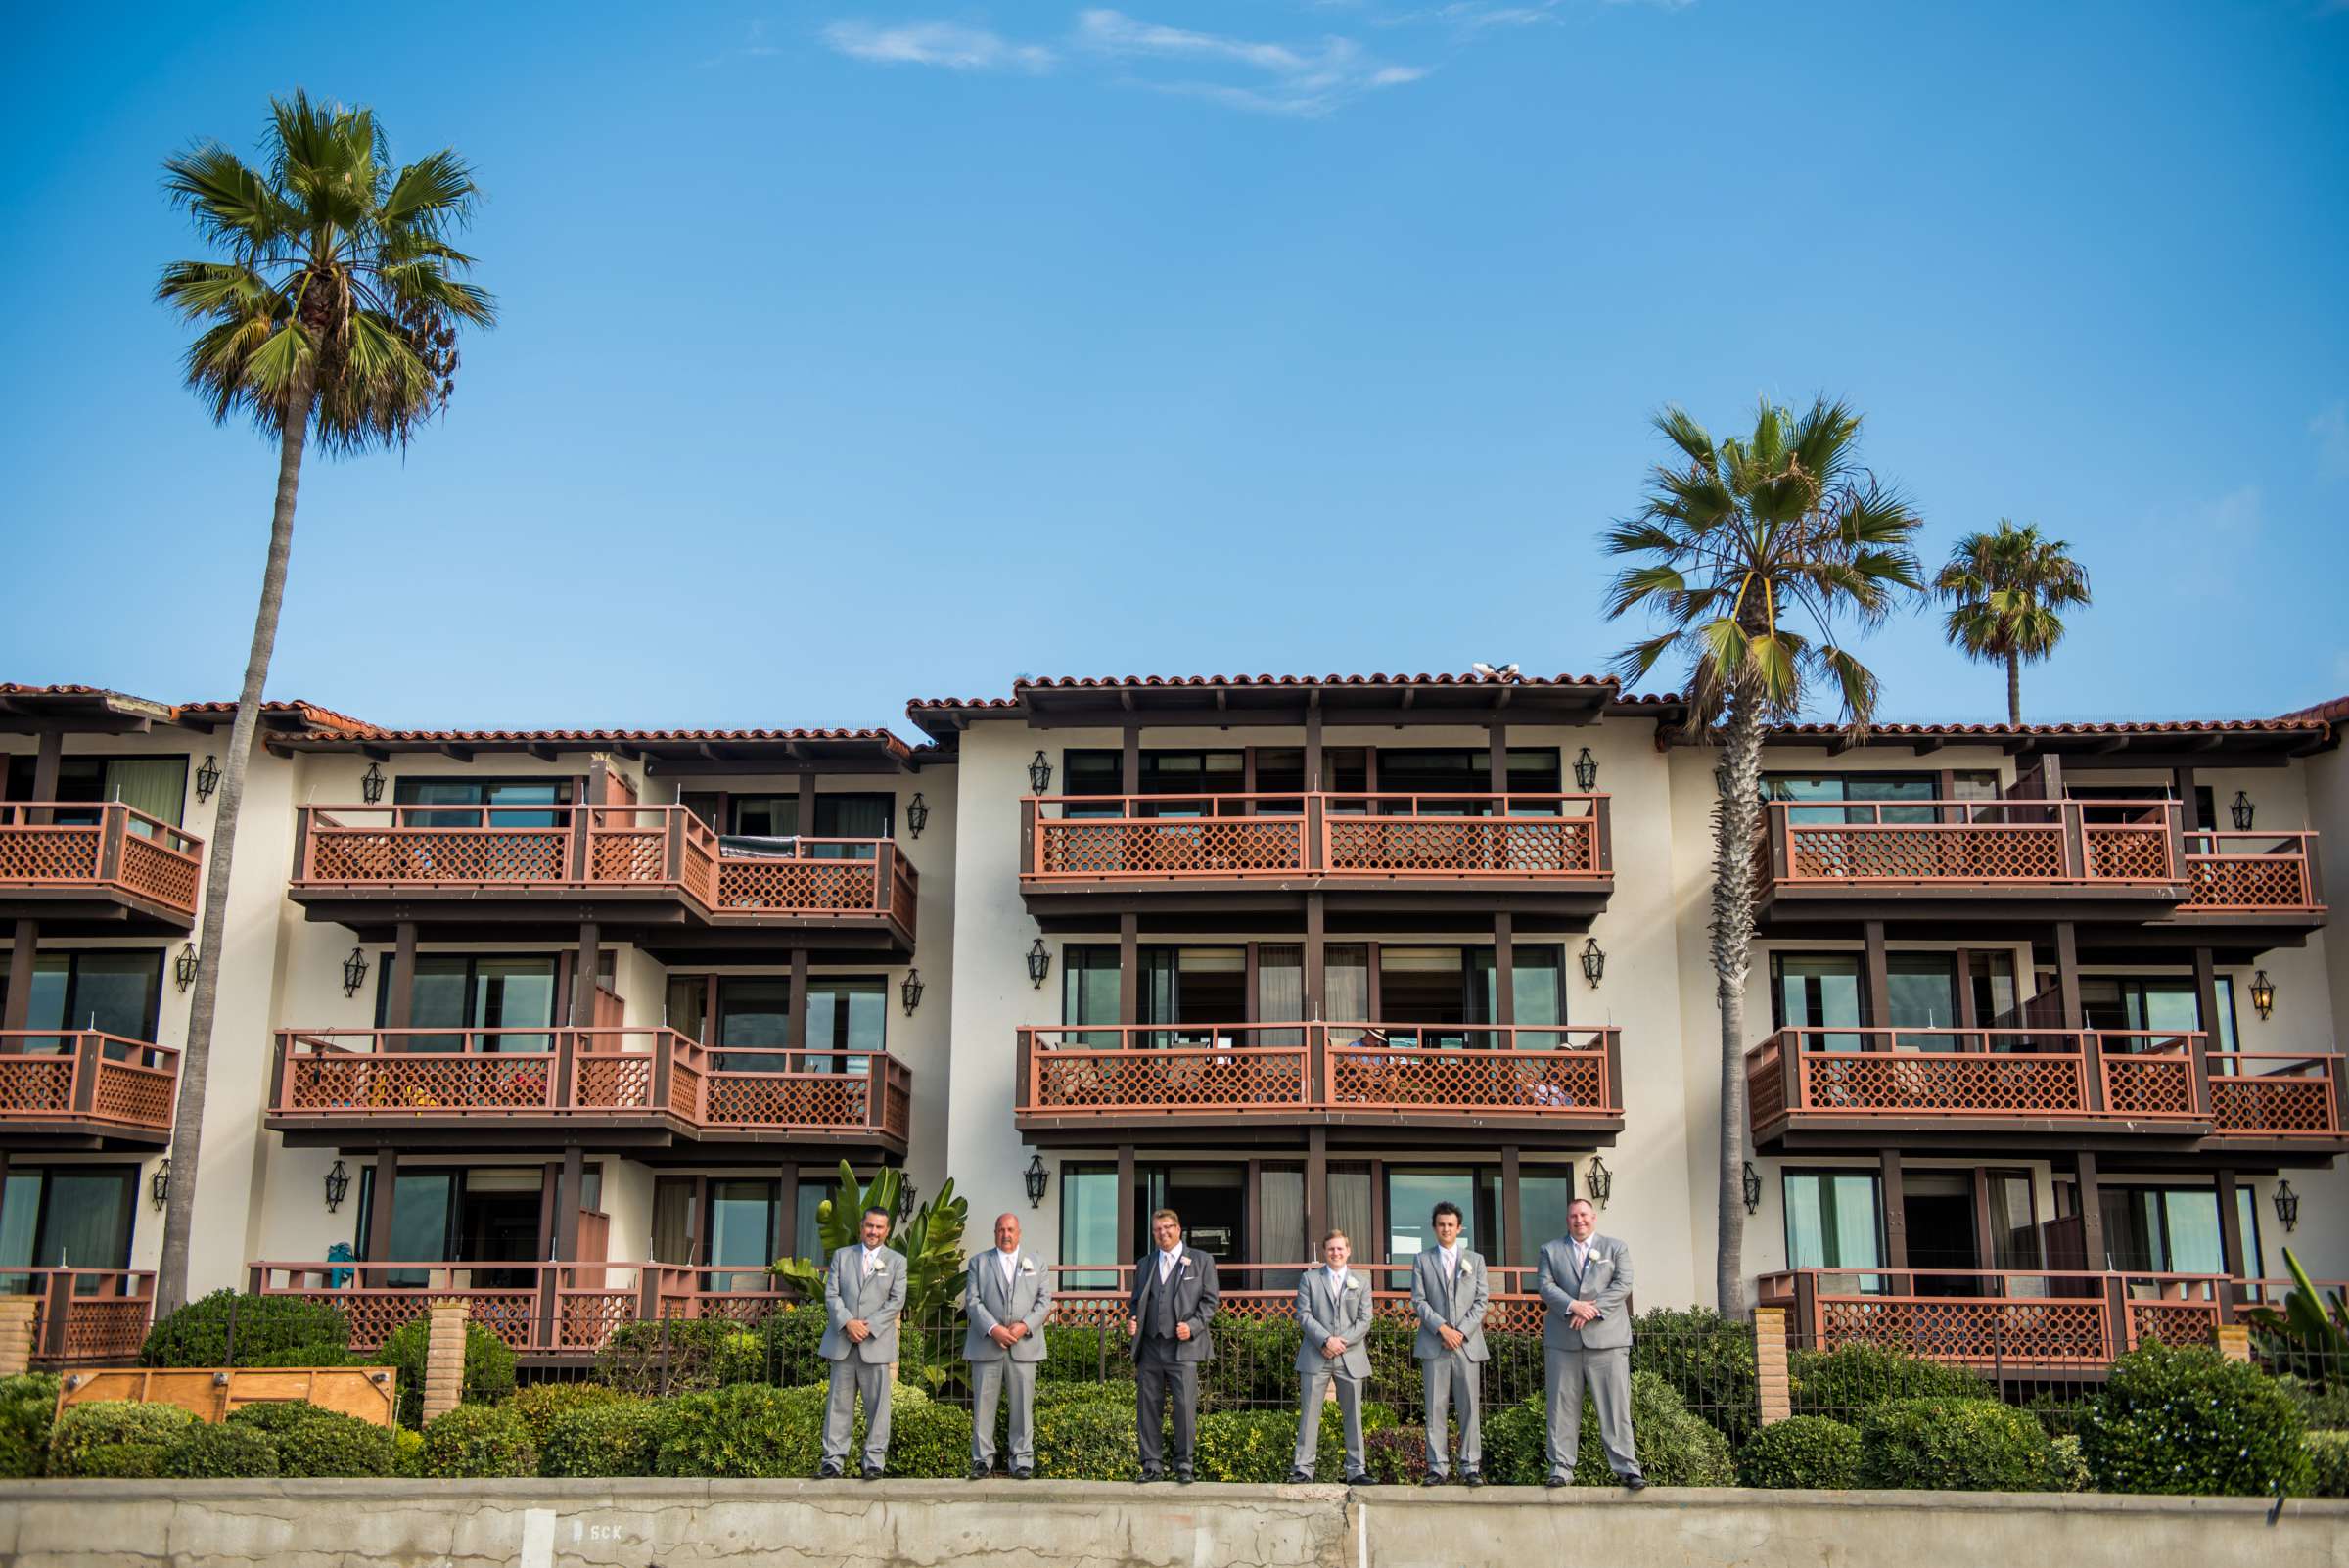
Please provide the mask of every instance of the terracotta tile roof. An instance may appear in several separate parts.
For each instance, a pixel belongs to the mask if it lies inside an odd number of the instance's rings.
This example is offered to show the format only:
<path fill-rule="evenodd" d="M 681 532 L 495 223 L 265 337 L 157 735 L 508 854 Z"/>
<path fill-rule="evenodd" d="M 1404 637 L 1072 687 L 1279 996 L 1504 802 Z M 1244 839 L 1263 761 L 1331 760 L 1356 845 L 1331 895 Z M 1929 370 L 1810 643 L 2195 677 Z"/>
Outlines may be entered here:
<path fill-rule="evenodd" d="M 264 700 L 259 707 L 264 714 L 296 715 L 318 730 L 359 735 L 378 733 L 377 727 L 363 720 L 301 699 Z M 177 705 L 175 713 L 203 716 L 233 715 L 237 706 L 234 701 L 204 701 Z"/>
<path fill-rule="evenodd" d="M 1028 691 L 1213 688 L 1275 688 L 1417 686 L 1440 687 L 1478 687 L 1495 686 L 1616 688 L 1615 677 L 1563 674 L 1545 677 L 1521 675 L 1513 678 L 1463 673 L 1372 673 L 1310 675 L 1233 674 L 1023 678 L 1013 681 L 1011 698 L 928 698 L 909 701 L 908 711 L 933 710 L 986 711 L 1019 708 L 1020 694 Z M 1631 700 L 1671 702 L 1679 699 L 1668 696 Z"/>
<path fill-rule="evenodd" d="M 2283 720 L 2312 719 L 2337 724 L 2349 718 L 2349 694 L 2280 715 Z"/>
<path fill-rule="evenodd" d="M 2036 738 L 2272 733 L 2322 733 L 2327 725 L 2321 719 L 2291 715 L 2275 718 L 2092 722 L 2011 725 L 1992 723 L 1882 723 L 1870 726 L 1870 737 L 1901 739 L 1913 737 L 1996 741 Z M 1772 725 L 1766 732 L 1770 739 L 1813 737 L 1833 738 L 1844 734 L 1844 726 L 1830 722 Z"/>
<path fill-rule="evenodd" d="M 391 741 L 471 743 L 520 742 L 595 744 L 606 743 L 689 743 L 821 741 L 868 741 L 897 742 L 897 737 L 885 728 L 705 729 L 638 729 L 452 730 L 390 729 L 362 726 L 360 733 L 367 738 Z M 308 738 L 345 738 L 331 733 L 314 736 L 291 735 L 283 738 L 296 743 Z"/>

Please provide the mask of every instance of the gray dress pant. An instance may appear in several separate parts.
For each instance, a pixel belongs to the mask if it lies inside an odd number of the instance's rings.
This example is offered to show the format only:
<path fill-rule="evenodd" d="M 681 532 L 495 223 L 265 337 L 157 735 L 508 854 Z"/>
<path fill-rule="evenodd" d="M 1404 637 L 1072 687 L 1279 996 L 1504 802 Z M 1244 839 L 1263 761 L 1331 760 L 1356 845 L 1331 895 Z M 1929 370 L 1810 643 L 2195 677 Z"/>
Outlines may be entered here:
<path fill-rule="evenodd" d="M 1172 1398 L 1175 1472 L 1186 1474 L 1193 1471 L 1199 1363 L 1177 1360 L 1176 1341 L 1144 1334 L 1136 1360 L 1137 1434 L 1141 1465 L 1145 1473 L 1164 1473 L 1161 1424 L 1170 1393 Z"/>
<path fill-rule="evenodd" d="M 1318 1428 L 1326 1389 L 1334 1380 L 1336 1397 L 1344 1423 L 1346 1475 L 1360 1474 L 1366 1469 L 1361 1419 L 1361 1381 L 1347 1375 L 1333 1362 L 1300 1374 L 1301 1392 L 1299 1431 L 1293 1468 L 1312 1476 L 1316 1467 Z"/>
<path fill-rule="evenodd" d="M 1545 1349 L 1548 1466 L 1550 1474 L 1572 1478 L 1577 1466 L 1584 1387 L 1588 1383 L 1597 1414 L 1601 1439 L 1610 1466 L 1620 1479 L 1641 1474 L 1635 1451 L 1630 1404 L 1629 1347 L 1593 1350 Z"/>
<path fill-rule="evenodd" d="M 1422 1360 L 1425 1430 L 1428 1474 L 1441 1476 L 1449 1472 L 1447 1418 L 1448 1406 L 1457 1404 L 1459 1426 L 1459 1461 L 1463 1471 L 1481 1470 L 1481 1434 L 1479 1401 L 1482 1365 L 1469 1360 L 1463 1348 Z"/>
<path fill-rule="evenodd" d="M 973 1457 L 975 1465 L 991 1467 L 995 1454 L 994 1435 L 999 1397 L 1007 1385 L 1010 1395 L 1008 1443 L 1010 1470 L 1033 1469 L 1032 1413 L 1038 1362 L 1014 1360 L 1007 1356 L 993 1360 L 970 1362 L 974 1388 L 974 1421 Z"/>
<path fill-rule="evenodd" d="M 830 1364 L 827 1405 L 822 1437 L 823 1463 L 827 1466 L 844 1464 L 852 1439 L 855 1398 L 863 1399 L 868 1426 L 862 1462 L 878 1469 L 886 1465 L 891 1424 L 889 1362 L 865 1362 L 852 1357 Z"/>

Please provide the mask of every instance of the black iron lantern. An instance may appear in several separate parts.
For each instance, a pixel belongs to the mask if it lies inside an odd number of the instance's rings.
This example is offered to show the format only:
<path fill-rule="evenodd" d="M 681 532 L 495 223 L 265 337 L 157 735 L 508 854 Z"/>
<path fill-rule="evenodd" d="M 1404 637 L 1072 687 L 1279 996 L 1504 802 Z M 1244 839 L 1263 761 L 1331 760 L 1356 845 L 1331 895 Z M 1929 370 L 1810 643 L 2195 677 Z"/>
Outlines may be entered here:
<path fill-rule="evenodd" d="M 897 1221 L 901 1222 L 916 1212 L 918 1190 L 915 1182 L 909 1178 L 902 1178 L 902 1172 L 898 1201 Z"/>
<path fill-rule="evenodd" d="M 363 950 L 355 945 L 342 965 L 343 981 L 346 996 L 353 996 L 364 983 L 368 968 L 367 961 Z"/>
<path fill-rule="evenodd" d="M 2270 1017 L 2275 1002 L 2276 989 L 2266 970 L 2260 969 L 2255 974 L 2248 987 L 2250 996 L 2256 1011 L 2263 1021 Z"/>
<path fill-rule="evenodd" d="M 1039 935 L 1035 941 L 1026 955 L 1027 973 L 1036 989 L 1040 990 L 1049 972 L 1051 957 Z"/>
<path fill-rule="evenodd" d="M 2286 1178 L 2279 1181 L 2273 1195 L 2273 1202 L 2280 1222 L 2287 1233 L 2295 1230 L 2301 1200 Z"/>
<path fill-rule="evenodd" d="M 364 804 L 373 805 L 380 803 L 387 780 L 378 763 L 371 762 L 361 779 L 361 787 Z"/>
<path fill-rule="evenodd" d="M 913 1015 L 919 1004 L 925 988 L 921 980 L 918 969 L 910 969 L 900 985 L 900 995 L 905 1015 L 909 1017 Z"/>
<path fill-rule="evenodd" d="M 1612 1188 L 1612 1175 L 1600 1157 L 1593 1155 L 1586 1177 L 1589 1196 L 1601 1210 L 1607 1206 Z"/>
<path fill-rule="evenodd" d="M 1581 958 L 1582 970 L 1589 986 L 1594 989 L 1600 984 L 1605 969 L 1606 955 L 1596 943 L 1594 937 L 1587 940 Z"/>
<path fill-rule="evenodd" d="M 1761 1176 L 1752 1162 L 1748 1160 L 1743 1163 L 1742 1181 L 1742 1193 L 1744 1206 L 1747 1214 L 1751 1217 L 1758 1212 L 1763 1190 Z"/>
<path fill-rule="evenodd" d="M 1040 1152 L 1033 1152 L 1031 1160 L 1024 1173 L 1025 1190 L 1031 1201 L 1032 1209 L 1038 1208 L 1047 1190 L 1048 1173 L 1040 1157 Z"/>
<path fill-rule="evenodd" d="M 174 960 L 173 967 L 173 977 L 177 989 L 184 992 L 196 980 L 199 967 L 199 954 L 193 943 L 186 943 Z"/>
<path fill-rule="evenodd" d="M 208 754 L 195 773 L 194 780 L 198 801 L 202 803 L 208 800 L 217 787 L 221 776 L 215 756 Z"/>
<path fill-rule="evenodd" d="M 1042 749 L 1038 749 L 1035 754 L 1028 770 L 1034 793 L 1040 796 L 1048 791 L 1053 769 Z"/>
<path fill-rule="evenodd" d="M 1573 772 L 1578 788 L 1587 793 L 1594 788 L 1599 766 L 1588 746 L 1581 748 L 1573 766 Z"/>
<path fill-rule="evenodd" d="M 350 1178 L 344 1162 L 339 1157 L 324 1177 L 325 1201 L 329 1212 L 335 1212 L 347 1195 Z"/>
<path fill-rule="evenodd" d="M 159 1212 L 167 1206 L 169 1193 L 171 1161 L 166 1155 L 159 1163 L 151 1178 L 150 1191 L 152 1205 Z"/>
<path fill-rule="evenodd" d="M 918 839 L 926 826 L 930 816 L 930 810 L 922 793 L 918 792 L 906 807 L 905 819 L 911 837 Z"/>
<path fill-rule="evenodd" d="M 2232 801 L 2230 807 L 2233 824 L 2237 831 L 2249 832 L 2253 826 L 2255 807 L 2245 792 L 2238 789 Z"/>

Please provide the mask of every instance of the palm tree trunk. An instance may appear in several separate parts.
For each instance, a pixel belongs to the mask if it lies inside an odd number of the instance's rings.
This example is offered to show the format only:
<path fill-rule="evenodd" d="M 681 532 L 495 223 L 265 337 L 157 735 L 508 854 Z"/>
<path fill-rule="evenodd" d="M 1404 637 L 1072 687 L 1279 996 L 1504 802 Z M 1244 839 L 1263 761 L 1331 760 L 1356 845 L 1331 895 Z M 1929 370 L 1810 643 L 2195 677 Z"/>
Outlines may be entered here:
<path fill-rule="evenodd" d="M 263 583 L 220 785 L 208 854 L 199 941 L 199 964 L 180 1067 L 172 1148 L 175 1179 L 170 1183 L 154 1309 L 160 1317 L 186 1302 L 190 1249 L 200 1176 L 202 1136 L 210 1047 L 216 1009 L 233 854 L 245 782 L 283 602 L 299 477 L 314 391 L 311 373 L 302 371 L 289 394 L 289 407 L 300 411 L 287 418 L 281 439 L 280 465 Z"/>
<path fill-rule="evenodd" d="M 1742 1263 L 1743 1175 L 1747 1137 L 1744 1068 L 1746 992 L 1750 973 L 1756 895 L 1755 845 L 1760 819 L 1762 715 L 1760 693 L 1742 680 L 1730 692 L 1724 735 L 1726 784 L 1717 807 L 1716 867 L 1713 883 L 1712 953 L 1721 1025 L 1720 1136 L 1717 1204 L 1717 1307 L 1725 1314 L 1735 1316 L 1743 1312 L 1745 1285 Z"/>
<path fill-rule="evenodd" d="M 2011 650 L 2006 654 L 2007 697 L 2010 726 L 2019 728 L 2022 723 L 2020 707 L 2019 653 Z"/>

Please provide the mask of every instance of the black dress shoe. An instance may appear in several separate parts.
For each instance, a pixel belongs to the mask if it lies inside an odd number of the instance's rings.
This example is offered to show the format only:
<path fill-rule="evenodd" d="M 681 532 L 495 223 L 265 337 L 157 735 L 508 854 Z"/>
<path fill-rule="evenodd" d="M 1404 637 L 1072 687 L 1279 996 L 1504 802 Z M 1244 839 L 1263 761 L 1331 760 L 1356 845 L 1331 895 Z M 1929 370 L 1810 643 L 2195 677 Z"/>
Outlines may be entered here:
<path fill-rule="evenodd" d="M 1299 1469 L 1293 1469 L 1286 1478 L 1286 1484 L 1297 1485 L 1312 1484 L 1313 1477 L 1307 1472 Z"/>
<path fill-rule="evenodd" d="M 1484 1483 L 1480 1470 L 1466 1469 L 1461 1472 L 1461 1484 L 1471 1489 L 1480 1488 Z"/>
<path fill-rule="evenodd" d="M 1627 1490 L 1635 1492 L 1646 1489 L 1649 1484 L 1643 1474 L 1635 1474 L 1631 1476 L 1619 1478 L 1622 1486 Z"/>
<path fill-rule="evenodd" d="M 1018 1481 L 1026 1481 L 1032 1479 L 1034 1472 L 1032 1467 L 1022 1467 L 1010 1471 L 1011 1478 Z"/>
<path fill-rule="evenodd" d="M 1571 1485 L 1571 1478 L 1563 1475 L 1551 1474 L 1545 1477 L 1543 1484 L 1545 1488 L 1554 1489 L 1563 1488 Z"/>
<path fill-rule="evenodd" d="M 842 1478 L 843 1472 L 840 1465 L 832 1463 L 826 1463 L 820 1468 L 816 1478 L 825 1480 Z"/>
<path fill-rule="evenodd" d="M 1165 1473 L 1158 1469 L 1145 1469 L 1141 1472 L 1140 1481 L 1144 1484 L 1149 1484 L 1163 1482 L 1166 1478 Z"/>
<path fill-rule="evenodd" d="M 1368 1472 L 1357 1472 L 1346 1476 L 1344 1484 L 1350 1487 L 1362 1486 L 1368 1486 L 1376 1484 L 1373 1477 Z"/>
<path fill-rule="evenodd" d="M 1449 1479 L 1443 1472 L 1429 1471 L 1424 1475 L 1421 1483 L 1422 1487 L 1435 1487 L 1447 1484 Z"/>
<path fill-rule="evenodd" d="M 991 1466 L 974 1463 L 970 1469 L 968 1479 L 975 1481 L 989 1479 L 992 1474 Z"/>
<path fill-rule="evenodd" d="M 883 1469 L 879 1466 L 867 1464 L 860 1470 L 860 1479 L 867 1481 L 879 1480 L 883 1475 Z"/>
<path fill-rule="evenodd" d="M 1195 1478 L 1193 1472 L 1188 1468 L 1176 1470 L 1174 1478 L 1177 1485 L 1186 1486 L 1193 1484 Z"/>

